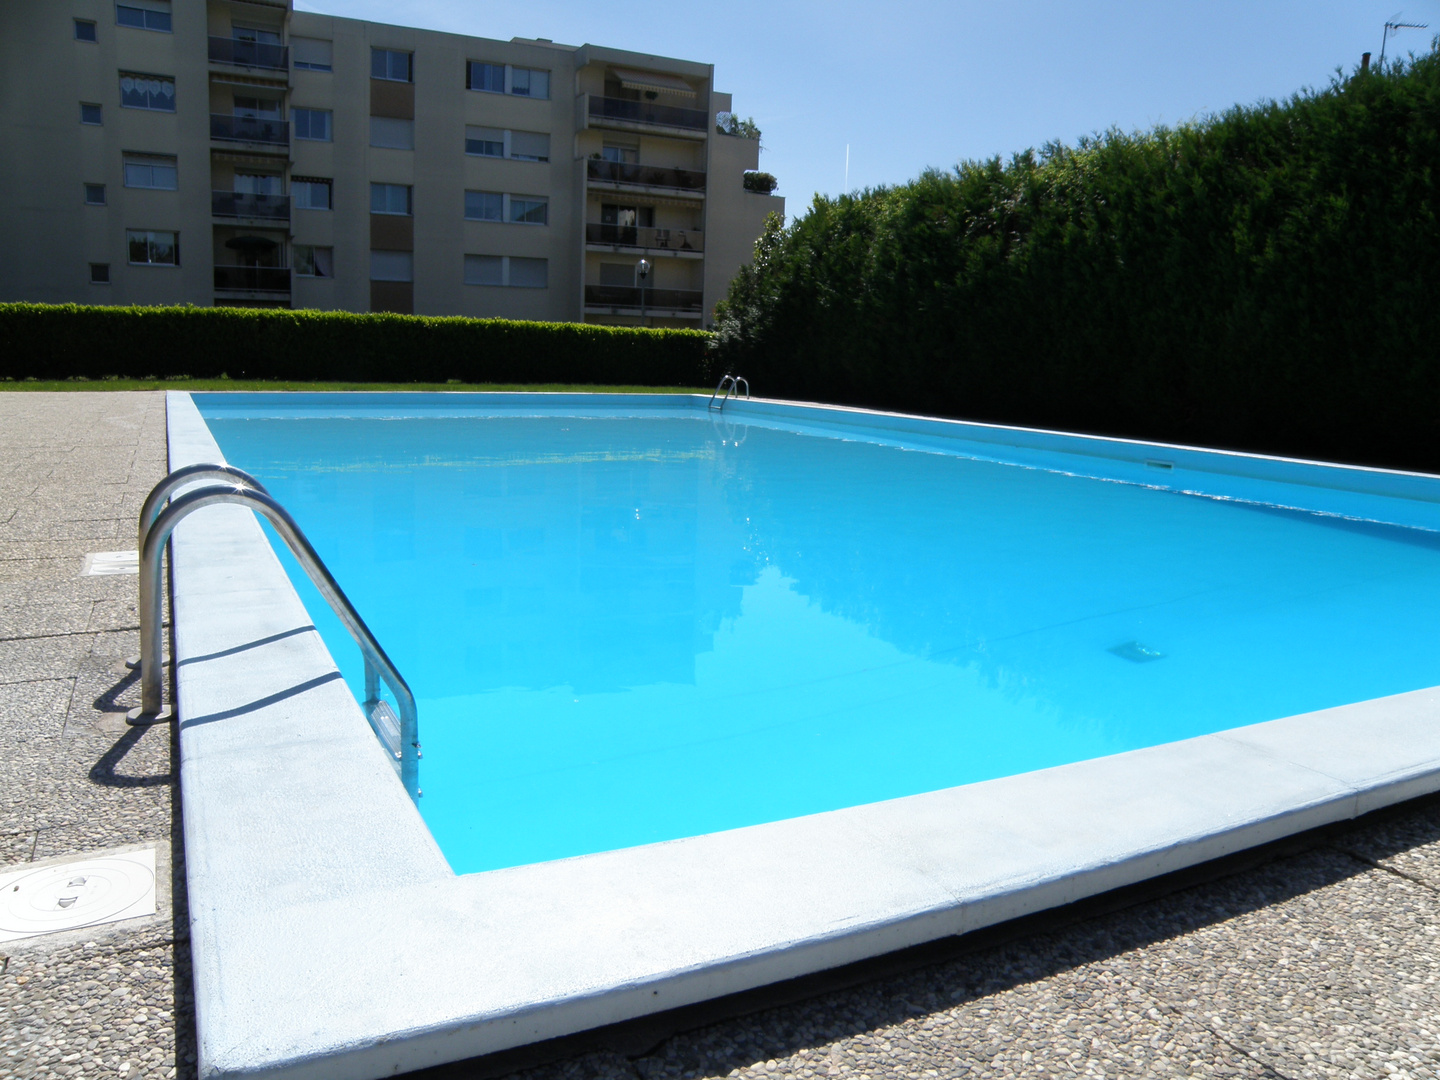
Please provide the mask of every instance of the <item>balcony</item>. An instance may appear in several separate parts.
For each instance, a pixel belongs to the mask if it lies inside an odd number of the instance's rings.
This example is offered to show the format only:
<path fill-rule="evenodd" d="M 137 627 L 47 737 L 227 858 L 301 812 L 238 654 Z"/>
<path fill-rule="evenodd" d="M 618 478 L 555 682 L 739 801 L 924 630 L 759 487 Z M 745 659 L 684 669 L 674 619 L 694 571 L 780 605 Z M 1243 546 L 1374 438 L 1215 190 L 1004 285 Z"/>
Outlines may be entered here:
<path fill-rule="evenodd" d="M 670 311 L 692 312 L 698 315 L 702 305 L 702 293 L 697 290 L 643 288 L 631 286 L 585 285 L 585 307 L 602 307 L 614 310 L 623 309 L 639 311 L 643 308 L 651 312 Z"/>
<path fill-rule="evenodd" d="M 254 194 L 226 191 L 212 191 L 212 216 L 219 217 L 244 218 L 271 221 L 288 221 L 290 217 L 290 197 L 285 195 L 272 195 Z"/>
<path fill-rule="evenodd" d="M 587 179 L 596 182 L 648 187 L 658 187 L 703 193 L 705 189 L 706 176 L 704 172 L 592 159 L 587 162 Z"/>
<path fill-rule="evenodd" d="M 211 140 L 256 143 L 279 146 L 289 146 L 289 121 L 222 114 L 211 114 Z"/>
<path fill-rule="evenodd" d="M 703 234 L 699 229 L 683 229 L 644 227 L 596 223 L 586 223 L 586 244 L 605 245 L 617 248 L 632 248 L 663 252 L 700 253 L 704 251 Z"/>
<path fill-rule="evenodd" d="M 277 70 L 288 70 L 289 64 L 288 47 L 280 45 L 215 36 L 209 36 L 209 58 L 211 62 L 244 67 Z"/>
<path fill-rule="evenodd" d="M 680 129 L 702 137 L 708 132 L 710 121 L 708 114 L 701 110 L 656 104 L 651 102 L 612 98 L 590 95 L 588 107 L 588 115 L 591 126 L 614 126 L 628 129 L 635 126 Z"/>
<path fill-rule="evenodd" d="M 216 291 L 239 292 L 289 293 L 291 289 L 291 270 L 287 267 L 266 267 L 223 265 L 214 265 L 214 287 Z"/>

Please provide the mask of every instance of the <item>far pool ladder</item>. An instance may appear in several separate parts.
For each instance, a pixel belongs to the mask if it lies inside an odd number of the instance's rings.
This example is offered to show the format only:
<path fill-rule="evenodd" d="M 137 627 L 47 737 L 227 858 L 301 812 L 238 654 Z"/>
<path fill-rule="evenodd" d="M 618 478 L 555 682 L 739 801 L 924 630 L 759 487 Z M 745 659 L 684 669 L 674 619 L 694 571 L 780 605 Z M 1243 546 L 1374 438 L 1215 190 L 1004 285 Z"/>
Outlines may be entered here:
<path fill-rule="evenodd" d="M 200 464 L 177 470 L 161 481 L 144 501 L 139 518 L 141 657 L 140 662 L 142 705 L 128 714 L 128 723 L 142 725 L 174 720 L 174 709 L 163 708 L 163 625 L 161 565 L 167 543 L 176 525 L 192 512 L 213 504 L 239 504 L 265 516 L 359 646 L 365 665 L 365 715 L 390 756 L 411 799 L 418 798 L 418 762 L 421 752 L 414 694 L 290 514 L 250 474 L 226 465 Z M 399 706 L 399 716 L 379 694 L 382 680 L 390 688 Z M 183 485 L 200 482 L 204 484 L 174 498 L 164 510 L 159 507 Z"/>
<path fill-rule="evenodd" d="M 708 404 L 708 409 L 723 411 L 725 402 L 732 396 L 738 397 L 742 384 L 744 389 L 744 396 L 747 401 L 750 397 L 750 390 L 748 382 L 744 377 L 733 376 L 727 372 L 720 380 Z M 717 395 L 719 400 L 717 405 Z"/>

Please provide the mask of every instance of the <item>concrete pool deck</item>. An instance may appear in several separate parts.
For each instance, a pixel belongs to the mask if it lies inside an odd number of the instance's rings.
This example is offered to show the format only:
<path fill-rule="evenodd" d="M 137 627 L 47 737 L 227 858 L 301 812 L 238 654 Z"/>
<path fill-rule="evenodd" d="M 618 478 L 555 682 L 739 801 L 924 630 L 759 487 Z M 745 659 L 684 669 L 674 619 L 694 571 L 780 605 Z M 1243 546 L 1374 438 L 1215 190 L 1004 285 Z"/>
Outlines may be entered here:
<path fill-rule="evenodd" d="M 542 1070 L 556 1075 L 722 1075 L 757 1065 L 764 1074 L 1013 1074 L 1043 1066 L 1060 1072 L 1296 1075 L 1433 1074 L 1438 967 L 1436 934 L 1440 880 L 1440 812 L 1429 801 L 1339 835 L 1310 837 L 1297 855 L 1148 904 L 796 1005 L 669 1039 L 633 1062 L 600 1052 Z M 18 580 L 10 597 L 18 617 L 31 618 L 52 594 L 33 586 L 49 564 L 57 604 L 90 605 L 79 632 L 18 622 L 3 663 L 6 683 L 71 682 L 63 720 L 37 747 L 20 706 L 0 709 L 0 736 L 7 748 L 7 802 L 7 858 L 14 863 L 48 853 L 90 852 L 150 836 L 143 821 L 161 784 L 120 788 L 99 813 L 82 806 L 72 842 L 58 824 L 42 846 L 41 834 L 62 820 L 65 803 L 94 796 L 98 765 L 142 744 L 124 731 L 88 743 L 80 738 L 89 691 L 77 689 L 86 659 L 111 665 L 134 647 L 130 624 L 89 642 L 83 655 L 49 655 L 41 643 L 57 633 L 87 634 L 100 600 L 86 591 L 101 581 L 123 603 L 124 588 L 111 579 L 78 577 L 84 553 L 127 545 L 99 541 L 130 535 L 133 516 L 103 501 L 118 487 L 149 489 L 129 463 L 157 463 L 163 432 L 144 422 L 159 395 L 0 395 L 0 451 L 13 513 L 1 535 L 4 563 Z M 86 1073 L 121 1074 L 90 1042 L 135 1027 L 136 1001 L 115 1014 L 103 974 L 116 967 L 124 978 L 143 941 L 139 925 L 118 924 L 76 942 L 10 943 L 0 991 L 0 1069 L 20 1075 L 67 1075 L 90 1060 Z M 92 496 L 104 503 L 92 526 L 65 516 Z M 111 680 L 93 699 L 99 703 L 124 677 L 108 668 Z M 55 546 L 78 529 L 84 541 L 73 551 Z M 135 442 L 127 451 L 108 436 L 123 428 Z M 86 836 L 85 827 L 103 816 L 105 832 Z M 148 1074 L 148 1065 L 137 1060 L 124 1075 Z M 794 865 L 794 876 L 827 870 Z"/>

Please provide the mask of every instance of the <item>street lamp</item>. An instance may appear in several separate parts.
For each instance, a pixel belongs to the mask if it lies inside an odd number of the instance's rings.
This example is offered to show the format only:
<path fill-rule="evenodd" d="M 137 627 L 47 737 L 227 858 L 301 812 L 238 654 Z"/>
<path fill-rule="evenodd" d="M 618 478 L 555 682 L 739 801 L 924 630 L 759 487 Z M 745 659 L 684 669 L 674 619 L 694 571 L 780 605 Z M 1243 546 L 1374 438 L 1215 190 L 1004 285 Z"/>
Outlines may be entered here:
<path fill-rule="evenodd" d="M 652 264 L 648 260 L 641 258 L 636 267 L 637 276 L 640 283 L 642 318 L 642 326 L 645 326 L 646 314 L 646 300 L 645 289 L 646 281 L 652 268 Z"/>

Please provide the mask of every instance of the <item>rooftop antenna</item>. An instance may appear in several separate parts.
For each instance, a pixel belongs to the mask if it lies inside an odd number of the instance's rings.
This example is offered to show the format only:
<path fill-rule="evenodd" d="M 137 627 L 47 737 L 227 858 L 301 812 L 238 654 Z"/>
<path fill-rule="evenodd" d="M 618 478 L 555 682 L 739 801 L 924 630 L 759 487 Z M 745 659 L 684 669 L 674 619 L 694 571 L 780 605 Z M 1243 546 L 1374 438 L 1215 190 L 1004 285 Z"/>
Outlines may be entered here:
<path fill-rule="evenodd" d="M 1383 69 L 1386 47 L 1388 43 L 1388 38 L 1398 31 L 1404 29 L 1423 29 L 1428 28 L 1428 24 L 1417 24 L 1394 21 L 1387 21 L 1385 25 L 1384 34 L 1382 38 L 1382 50 L 1377 64 Z"/>
<path fill-rule="evenodd" d="M 850 145 L 846 144 L 845 169 L 845 176 L 844 193 L 849 194 L 848 175 L 849 169 L 850 149 Z"/>

